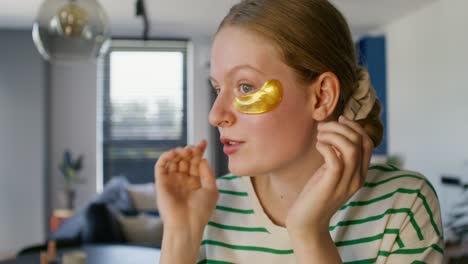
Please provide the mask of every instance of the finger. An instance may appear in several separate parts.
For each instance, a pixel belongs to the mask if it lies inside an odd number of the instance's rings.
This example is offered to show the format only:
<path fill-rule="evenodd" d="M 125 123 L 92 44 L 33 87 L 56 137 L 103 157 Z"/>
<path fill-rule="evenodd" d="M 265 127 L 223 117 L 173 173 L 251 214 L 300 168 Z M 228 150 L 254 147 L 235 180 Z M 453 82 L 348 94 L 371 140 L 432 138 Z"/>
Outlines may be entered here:
<path fill-rule="evenodd" d="M 180 162 L 176 162 L 172 161 L 169 163 L 168 172 L 170 174 L 176 174 L 174 173 L 178 172 L 178 163 Z"/>
<path fill-rule="evenodd" d="M 333 121 L 332 122 L 320 123 L 318 127 L 317 128 L 319 132 L 332 132 L 336 133 L 341 134 L 346 137 L 352 142 L 356 143 L 357 144 L 361 144 L 362 138 L 361 134 L 356 131 L 350 127 L 346 124 L 341 123 Z"/>
<path fill-rule="evenodd" d="M 210 167 L 206 159 L 203 159 L 200 163 L 200 177 L 201 183 L 203 188 L 206 188 L 212 190 L 216 190 L 217 188 L 216 183 L 216 179 L 214 173 Z"/>
<path fill-rule="evenodd" d="M 192 149 L 194 147 L 189 146 L 185 146 L 185 147 L 179 150 L 179 155 L 181 158 L 182 159 L 187 159 L 187 160 L 191 158 L 192 154 L 193 156 Z"/>
<path fill-rule="evenodd" d="M 190 172 L 189 170 L 190 175 L 195 176 L 199 176 L 199 166 L 202 159 L 203 153 L 205 150 L 206 146 L 206 142 L 204 139 L 203 141 L 198 144 L 200 145 L 195 146 L 192 150 L 193 156 L 191 160 L 190 161 Z"/>
<path fill-rule="evenodd" d="M 336 153 L 333 149 L 331 145 L 320 142 L 317 142 L 316 147 L 319 152 L 324 158 L 326 171 L 330 174 L 325 176 L 324 182 L 331 188 L 336 188 L 341 178 L 343 166 L 342 161 L 338 157 Z"/>
<path fill-rule="evenodd" d="M 175 150 L 177 157 L 174 161 L 178 162 L 184 159 L 190 159 L 190 158 L 192 154 L 188 147 L 177 147 Z"/>
<path fill-rule="evenodd" d="M 374 148 L 374 145 L 372 140 L 364 129 L 363 127 L 356 122 L 354 122 L 350 120 L 343 116 L 339 118 L 339 122 L 346 124 L 357 132 L 362 136 L 362 150 L 363 156 L 361 170 L 362 181 L 364 181 L 367 175 L 371 157 L 372 156 L 372 152 Z"/>
<path fill-rule="evenodd" d="M 205 146 L 201 145 L 201 142 L 200 144 L 192 148 L 192 152 L 193 156 L 202 156 L 204 151 L 205 151 Z"/>
<path fill-rule="evenodd" d="M 317 138 L 320 142 L 328 144 L 339 151 L 341 154 L 340 158 L 343 160 L 343 179 L 342 179 L 345 184 L 349 184 L 355 174 L 359 174 L 360 178 L 361 166 L 361 146 L 357 145 L 341 134 L 330 132 L 319 132 Z"/>
<path fill-rule="evenodd" d="M 204 139 L 199 143 L 198 147 L 200 151 L 201 155 L 202 157 L 206 149 L 207 145 L 207 141 Z"/>
<path fill-rule="evenodd" d="M 171 150 L 173 151 L 175 155 L 174 156 L 170 161 L 170 163 L 168 163 L 168 167 L 170 167 L 170 164 L 175 163 L 177 163 L 182 160 L 181 151 L 182 153 L 183 149 L 182 147 L 178 147 Z"/>
<path fill-rule="evenodd" d="M 196 155 L 198 156 L 194 156 L 190 161 L 190 163 L 189 174 L 192 176 L 199 176 L 199 166 L 202 159 L 200 155 Z"/>
<path fill-rule="evenodd" d="M 158 177 L 162 177 L 167 174 L 167 166 L 168 162 L 174 158 L 176 154 L 175 153 L 173 150 L 166 152 L 161 155 L 156 163 L 155 170 L 155 179 Z"/>
<path fill-rule="evenodd" d="M 190 167 L 190 163 L 187 160 L 183 159 L 185 160 L 181 160 L 178 164 L 178 172 L 180 173 L 187 174 L 189 171 Z"/>

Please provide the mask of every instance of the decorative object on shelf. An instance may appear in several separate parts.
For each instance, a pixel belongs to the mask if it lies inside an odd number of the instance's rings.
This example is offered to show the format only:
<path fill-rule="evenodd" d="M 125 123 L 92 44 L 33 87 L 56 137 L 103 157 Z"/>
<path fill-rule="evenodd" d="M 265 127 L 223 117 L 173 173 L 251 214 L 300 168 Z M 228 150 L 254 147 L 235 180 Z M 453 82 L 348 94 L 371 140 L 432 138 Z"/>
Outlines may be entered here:
<path fill-rule="evenodd" d="M 65 188 L 62 200 L 64 200 L 65 208 L 68 209 L 73 210 L 74 206 L 75 190 L 75 183 L 81 183 L 85 180 L 81 178 L 78 175 L 83 166 L 83 157 L 81 154 L 77 159 L 73 159 L 72 154 L 69 150 L 65 150 L 63 155 L 63 159 L 59 167 L 61 172 L 64 177 L 65 183 Z"/>
<path fill-rule="evenodd" d="M 38 50 L 45 59 L 53 61 L 93 60 L 104 54 L 110 46 L 110 33 L 108 19 L 103 9 L 96 0 L 45 0 L 41 6 L 36 19 L 33 25 L 32 33 L 34 42 Z"/>
<path fill-rule="evenodd" d="M 49 228 L 50 232 L 54 232 L 58 230 L 61 225 L 66 221 L 74 216 L 74 211 L 67 209 L 55 209 L 53 211 L 49 221 Z"/>

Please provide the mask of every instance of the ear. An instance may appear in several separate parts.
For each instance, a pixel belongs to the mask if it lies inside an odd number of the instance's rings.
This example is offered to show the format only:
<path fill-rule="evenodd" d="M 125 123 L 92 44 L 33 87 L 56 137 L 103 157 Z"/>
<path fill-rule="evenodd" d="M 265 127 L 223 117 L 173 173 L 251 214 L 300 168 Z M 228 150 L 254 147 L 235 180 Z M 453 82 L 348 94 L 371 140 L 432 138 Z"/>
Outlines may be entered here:
<path fill-rule="evenodd" d="M 338 102 L 340 94 L 340 83 L 337 77 L 334 73 L 330 72 L 325 72 L 320 75 L 309 87 L 309 102 L 311 103 L 310 108 L 312 112 L 312 116 L 315 120 L 319 121 L 323 121 L 327 119 L 334 111 Z"/>

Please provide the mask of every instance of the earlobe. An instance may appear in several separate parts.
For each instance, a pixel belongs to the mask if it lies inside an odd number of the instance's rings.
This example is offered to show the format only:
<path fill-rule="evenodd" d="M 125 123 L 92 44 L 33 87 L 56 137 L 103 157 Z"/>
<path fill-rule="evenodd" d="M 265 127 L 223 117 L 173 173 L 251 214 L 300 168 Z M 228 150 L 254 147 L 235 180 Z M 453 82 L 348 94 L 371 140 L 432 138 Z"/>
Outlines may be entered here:
<path fill-rule="evenodd" d="M 313 109 L 312 116 L 315 120 L 319 121 L 323 121 L 330 117 L 334 111 L 338 102 L 339 97 L 340 93 L 340 85 L 339 81 L 337 77 L 334 73 L 330 72 L 323 73 L 310 85 L 314 86 L 309 88 L 314 92 L 309 95 L 314 97 L 312 101 L 313 103 L 312 107 Z"/>

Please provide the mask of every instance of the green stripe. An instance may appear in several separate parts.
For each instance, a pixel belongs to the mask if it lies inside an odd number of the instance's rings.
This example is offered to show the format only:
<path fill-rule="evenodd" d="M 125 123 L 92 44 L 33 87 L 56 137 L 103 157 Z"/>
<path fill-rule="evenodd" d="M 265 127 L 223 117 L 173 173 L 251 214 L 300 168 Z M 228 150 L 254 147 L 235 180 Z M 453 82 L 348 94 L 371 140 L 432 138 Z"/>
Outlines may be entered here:
<path fill-rule="evenodd" d="M 398 188 L 397 190 L 373 199 L 365 201 L 352 201 L 342 206 L 339 210 L 343 210 L 347 208 L 347 207 L 356 206 L 363 206 L 378 202 L 389 198 L 393 196 L 394 194 L 399 193 L 403 193 L 410 194 L 417 193 L 421 190 L 418 189 L 414 190 L 415 189 L 410 189 Z"/>
<path fill-rule="evenodd" d="M 421 199 L 426 210 L 429 216 L 431 224 L 436 232 L 438 236 L 440 236 L 440 232 L 434 220 L 433 214 L 427 201 L 426 197 L 422 194 L 421 195 L 420 189 L 412 189 L 398 188 L 397 190 L 376 198 L 370 200 L 364 201 L 353 201 L 346 204 L 339 209 L 339 210 L 343 210 L 351 206 L 363 206 L 378 202 L 387 199 L 391 197 L 395 194 L 398 193 L 413 194 L 417 193 L 417 197 Z"/>
<path fill-rule="evenodd" d="M 371 242 L 377 240 L 382 239 L 384 235 L 384 233 L 379 234 L 374 236 L 357 239 L 352 240 L 342 241 L 335 242 L 336 247 L 346 246 L 358 244 Z"/>
<path fill-rule="evenodd" d="M 444 250 L 441 248 L 436 244 L 431 244 L 430 246 L 421 248 L 411 249 L 400 249 L 393 252 L 390 254 L 418 254 L 422 253 L 429 248 L 432 248 L 437 251 L 443 255 L 444 255 Z"/>
<path fill-rule="evenodd" d="M 414 178 L 425 181 L 429 186 L 432 190 L 437 198 L 438 198 L 437 194 L 434 188 L 430 182 L 425 178 L 424 177 L 410 174 L 402 174 L 404 175 L 400 175 L 392 177 L 389 178 L 378 182 L 365 182 L 363 186 L 364 187 L 372 188 L 382 184 L 401 178 Z"/>
<path fill-rule="evenodd" d="M 430 248 L 434 249 L 443 255 L 444 255 L 444 251 L 439 246 L 435 244 L 431 244 L 430 246 L 421 248 L 411 249 L 400 249 L 392 252 L 386 251 L 380 251 L 378 252 L 378 256 L 383 256 L 387 257 L 393 254 L 408 254 L 406 255 L 415 254 L 419 254 Z M 376 259 L 378 258 L 374 258 L 372 259 L 367 259 L 349 262 L 345 262 L 342 264 L 360 264 L 375 263 Z M 415 263 L 425 263 L 423 262 L 412 262 Z"/>
<path fill-rule="evenodd" d="M 225 225 L 209 221 L 207 225 L 222 229 L 229 230 L 241 231 L 250 232 L 261 232 L 268 233 L 270 232 L 266 229 L 261 227 L 249 227 L 233 226 Z"/>
<path fill-rule="evenodd" d="M 345 262 L 342 263 L 344 264 L 370 264 L 375 263 L 376 259 L 377 258 L 373 258 L 371 259 L 367 259 L 355 261 Z"/>
<path fill-rule="evenodd" d="M 206 259 L 202 260 L 196 263 L 199 264 L 235 264 L 231 262 L 220 261 L 216 260 L 215 260 Z"/>
<path fill-rule="evenodd" d="M 239 178 L 239 176 L 223 176 L 218 178 L 220 180 L 233 180 Z"/>
<path fill-rule="evenodd" d="M 254 210 L 250 209 L 251 210 L 247 210 L 241 209 L 233 208 L 222 206 L 217 205 L 216 208 L 218 210 L 226 211 L 229 212 L 245 214 L 253 214 L 254 212 Z"/>
<path fill-rule="evenodd" d="M 390 165 L 384 166 L 386 165 L 374 165 L 367 168 L 370 170 L 375 170 L 387 172 L 399 171 L 399 169 L 395 167 L 386 167 Z"/>
<path fill-rule="evenodd" d="M 396 241 L 400 249 L 401 248 L 405 247 L 405 246 L 399 235 L 396 237 Z"/>
<path fill-rule="evenodd" d="M 411 224 L 412 224 L 417 233 L 419 239 L 423 241 L 424 238 L 420 229 L 414 218 L 414 216 L 410 209 L 406 208 L 403 208 L 395 209 L 392 208 L 387 210 L 383 213 L 382 214 L 369 217 L 362 219 L 343 221 L 338 222 L 337 224 L 333 226 L 329 226 L 329 230 L 332 231 L 337 227 L 340 226 L 345 226 L 358 224 L 362 224 L 367 222 L 374 221 L 378 220 L 382 218 L 386 215 L 400 213 L 405 213 L 409 215 Z"/>
<path fill-rule="evenodd" d="M 221 193 L 226 194 L 240 196 L 248 196 L 248 193 L 246 192 L 240 192 L 228 190 L 219 189 L 218 191 Z"/>
<path fill-rule="evenodd" d="M 425 264 L 427 263 L 422 261 L 416 260 L 410 263 L 413 264 Z"/>
<path fill-rule="evenodd" d="M 357 244 L 366 243 L 378 240 L 383 238 L 385 234 L 396 234 L 398 238 L 399 232 L 399 230 L 397 229 L 385 229 L 383 233 L 379 234 L 374 236 L 356 239 L 351 240 L 341 241 L 335 242 L 335 246 L 337 247 L 353 245 Z"/>
<path fill-rule="evenodd" d="M 294 252 L 292 249 L 288 250 L 281 250 L 263 247 L 249 246 L 235 245 L 227 244 L 222 242 L 211 240 L 203 240 L 201 244 L 202 246 L 204 245 L 208 245 L 219 246 L 227 248 L 236 250 L 255 251 L 265 252 L 275 254 L 285 255 L 288 254 L 293 254 Z"/>

